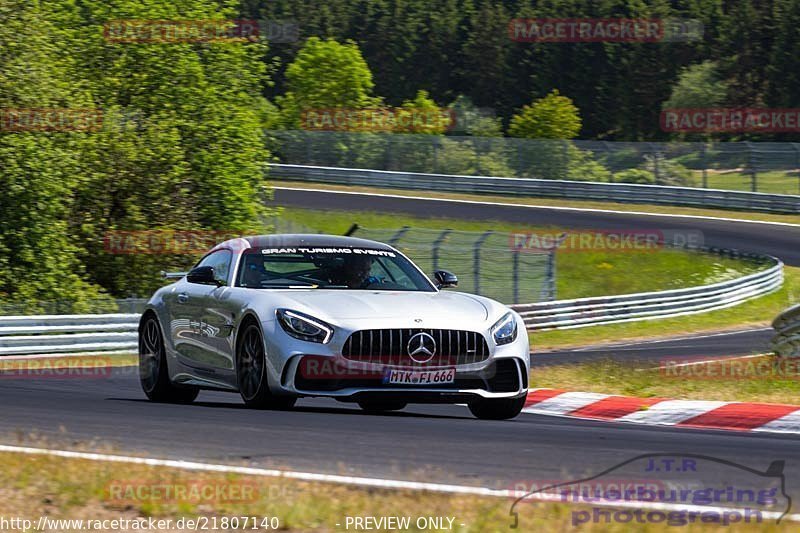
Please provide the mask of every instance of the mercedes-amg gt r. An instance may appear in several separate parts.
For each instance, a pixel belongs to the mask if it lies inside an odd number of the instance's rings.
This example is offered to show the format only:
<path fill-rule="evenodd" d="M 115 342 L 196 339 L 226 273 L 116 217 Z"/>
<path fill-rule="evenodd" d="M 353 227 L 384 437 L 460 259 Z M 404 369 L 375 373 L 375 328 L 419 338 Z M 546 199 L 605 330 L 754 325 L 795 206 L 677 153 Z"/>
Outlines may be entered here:
<path fill-rule="evenodd" d="M 347 402 L 357 402 L 364 410 L 377 412 L 403 409 L 408 403 L 465 403 L 477 418 L 506 419 L 516 416 L 524 406 L 528 386 L 529 348 L 523 320 L 516 312 L 489 298 L 441 289 L 457 286 L 457 277 L 446 271 L 434 271 L 432 280 L 398 250 L 385 244 L 351 237 L 323 235 L 272 235 L 233 239 L 215 246 L 187 273 L 173 274 L 177 281 L 156 291 L 147 305 L 139 326 L 139 365 L 141 386 L 150 400 L 166 402 L 192 402 L 201 389 L 238 392 L 248 406 L 288 409 L 301 397 L 330 397 Z"/>

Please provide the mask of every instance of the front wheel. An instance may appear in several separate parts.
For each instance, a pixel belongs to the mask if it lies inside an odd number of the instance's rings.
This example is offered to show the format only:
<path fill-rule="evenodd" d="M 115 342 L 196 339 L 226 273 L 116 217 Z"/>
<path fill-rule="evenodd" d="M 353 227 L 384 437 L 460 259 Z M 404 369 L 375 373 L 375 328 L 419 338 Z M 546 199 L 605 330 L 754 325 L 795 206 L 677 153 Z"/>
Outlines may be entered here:
<path fill-rule="evenodd" d="M 285 396 L 276 396 L 271 393 L 268 383 L 264 343 L 261 330 L 256 324 L 251 322 L 244 327 L 238 341 L 237 354 L 237 382 L 240 394 L 244 402 L 248 407 L 266 409 L 290 409 L 294 404 L 297 398 Z"/>
<path fill-rule="evenodd" d="M 151 314 L 145 320 L 141 327 L 139 334 L 139 366 L 140 384 L 147 397 L 152 401 L 170 403 L 190 403 L 198 397 L 199 389 L 192 387 L 177 387 L 170 381 L 163 338 L 158 320 Z"/>
<path fill-rule="evenodd" d="M 494 420 L 504 420 L 516 417 L 521 411 L 525 404 L 526 396 L 522 396 L 518 398 L 486 399 L 480 399 L 469 403 L 469 408 L 473 415 L 479 419 Z"/>

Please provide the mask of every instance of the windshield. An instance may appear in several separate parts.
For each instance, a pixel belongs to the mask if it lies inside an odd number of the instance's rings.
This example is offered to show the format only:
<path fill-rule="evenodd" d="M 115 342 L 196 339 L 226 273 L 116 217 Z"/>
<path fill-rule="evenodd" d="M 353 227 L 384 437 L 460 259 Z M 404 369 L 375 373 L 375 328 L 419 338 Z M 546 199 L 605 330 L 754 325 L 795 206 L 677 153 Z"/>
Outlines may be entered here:
<path fill-rule="evenodd" d="M 329 289 L 415 291 L 436 292 L 428 279 L 406 258 L 392 251 L 361 248 L 261 248 L 248 250 L 243 254 L 241 267 L 238 275 L 237 286 L 264 289 L 298 288 L 305 289 Z"/>

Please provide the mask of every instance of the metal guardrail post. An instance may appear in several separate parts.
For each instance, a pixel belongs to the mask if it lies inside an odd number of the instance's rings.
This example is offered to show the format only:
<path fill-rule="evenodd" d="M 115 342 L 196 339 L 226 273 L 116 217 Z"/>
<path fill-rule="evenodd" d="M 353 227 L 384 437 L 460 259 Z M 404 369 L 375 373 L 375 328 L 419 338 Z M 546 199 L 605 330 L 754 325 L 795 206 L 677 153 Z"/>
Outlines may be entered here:
<path fill-rule="evenodd" d="M 441 245 L 446 238 L 453 230 L 451 229 L 446 229 L 439 235 L 432 245 L 432 255 L 433 271 L 438 270 L 439 254 L 439 250 Z"/>
<path fill-rule="evenodd" d="M 493 230 L 488 230 L 476 240 L 473 246 L 473 258 L 474 290 L 476 294 L 481 295 L 480 288 L 480 270 L 481 248 L 488 237 L 493 234 Z"/>

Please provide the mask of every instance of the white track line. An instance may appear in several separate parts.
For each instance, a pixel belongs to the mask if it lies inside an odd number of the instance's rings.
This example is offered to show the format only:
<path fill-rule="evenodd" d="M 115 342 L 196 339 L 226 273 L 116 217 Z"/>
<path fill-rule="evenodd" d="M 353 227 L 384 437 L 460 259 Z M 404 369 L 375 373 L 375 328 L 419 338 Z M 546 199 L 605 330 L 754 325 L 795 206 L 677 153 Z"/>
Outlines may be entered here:
<path fill-rule="evenodd" d="M 0 445 L 0 452 L 50 456 L 65 458 L 172 468 L 184 470 L 239 474 L 266 477 L 277 477 L 296 480 L 346 484 L 365 487 L 401 490 L 419 490 L 439 493 L 497 497 L 509 499 L 525 495 L 514 490 L 494 489 L 480 487 L 396 480 L 298 472 L 186 461 L 169 460 L 106 454 L 4 445 Z M 655 510 L 674 510 L 686 512 L 734 512 L 745 513 L 745 509 L 662 503 L 624 501 L 592 502 L 593 506 L 615 508 L 633 508 Z M 537 493 L 526 497 L 527 500 L 562 502 L 562 496 L 558 494 Z M 761 517 L 769 519 L 778 519 L 782 514 L 770 511 L 761 511 Z M 785 520 L 800 522 L 800 513 L 784 516 Z"/>
<path fill-rule="evenodd" d="M 515 207 L 542 210 L 555 210 L 560 211 L 600 213 L 647 216 L 654 217 L 707 220 L 754 224 L 773 225 L 791 227 L 800 227 L 800 224 L 794 223 L 758 220 L 750 220 L 734 218 L 697 215 L 662 213 L 656 213 L 637 211 L 627 211 L 606 209 L 557 206 L 545 206 L 504 202 L 495 202 L 459 199 L 396 194 L 346 191 L 314 188 L 291 187 L 271 186 L 276 190 L 299 191 L 317 192 L 335 194 L 380 197 L 427 201 L 433 201 L 457 203 L 476 205 L 486 205 L 506 207 Z"/>

